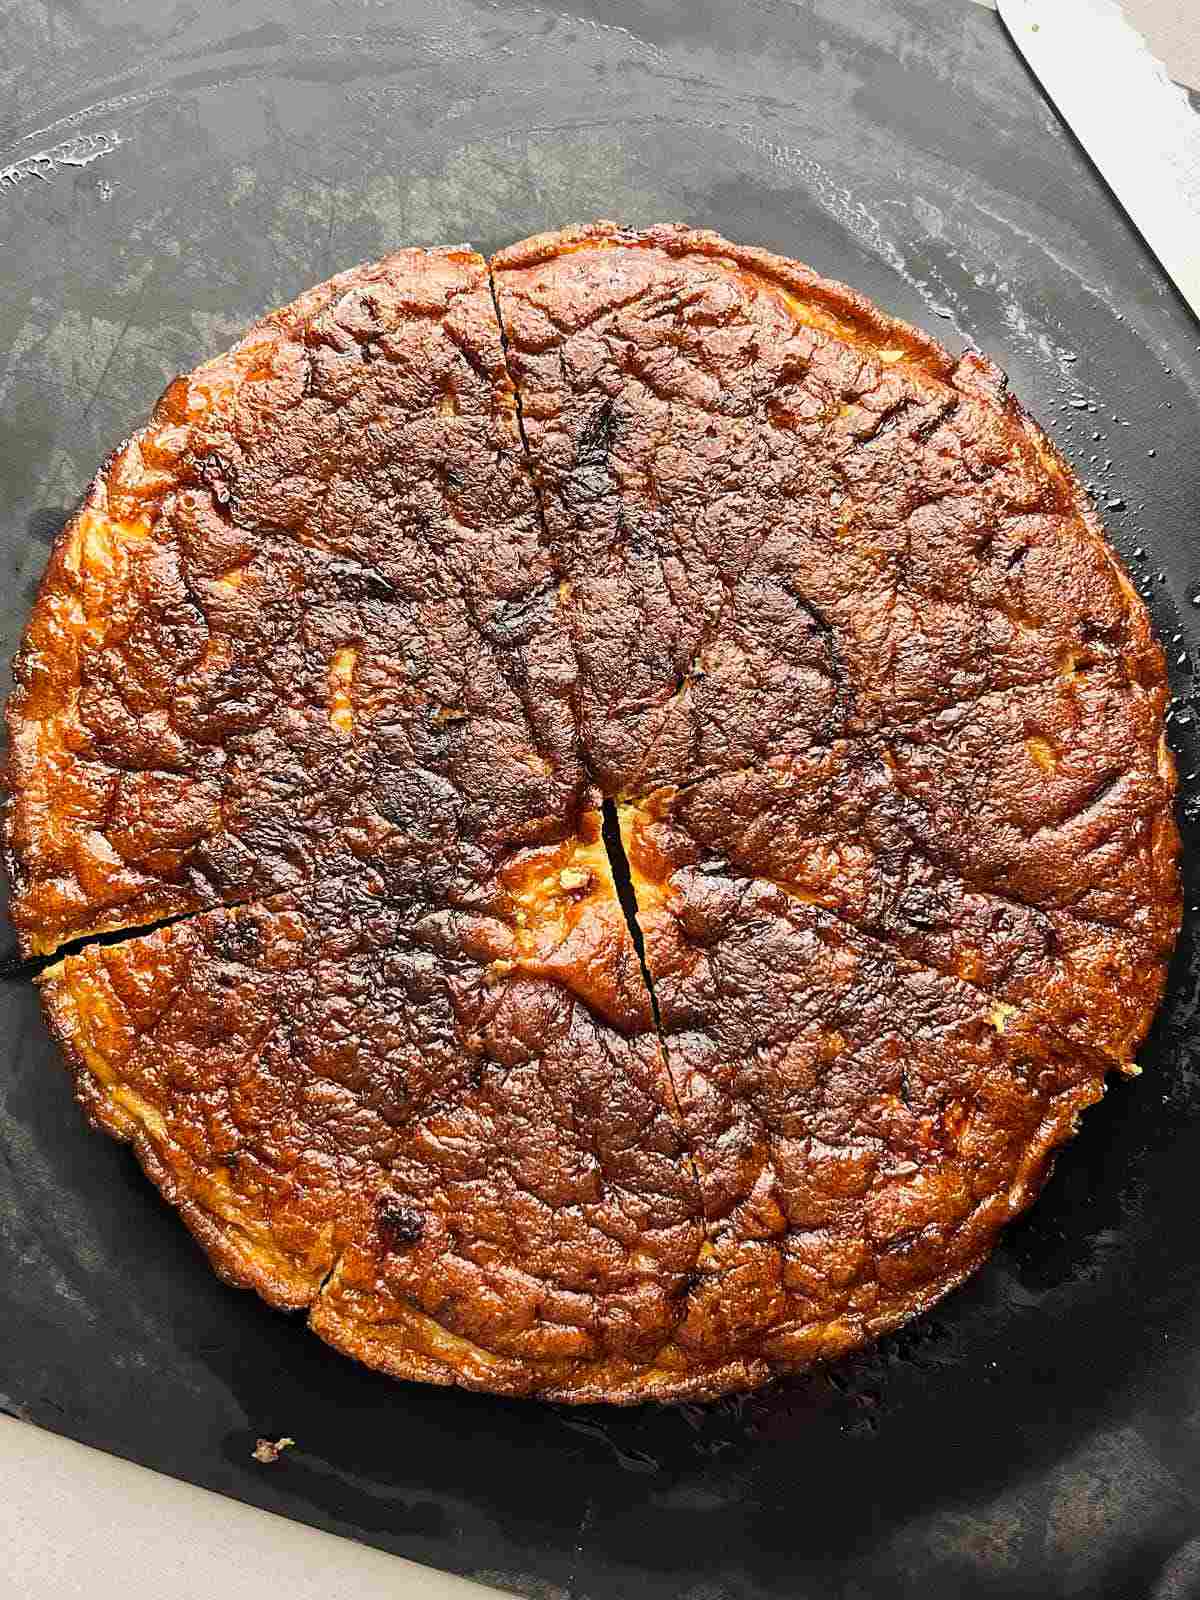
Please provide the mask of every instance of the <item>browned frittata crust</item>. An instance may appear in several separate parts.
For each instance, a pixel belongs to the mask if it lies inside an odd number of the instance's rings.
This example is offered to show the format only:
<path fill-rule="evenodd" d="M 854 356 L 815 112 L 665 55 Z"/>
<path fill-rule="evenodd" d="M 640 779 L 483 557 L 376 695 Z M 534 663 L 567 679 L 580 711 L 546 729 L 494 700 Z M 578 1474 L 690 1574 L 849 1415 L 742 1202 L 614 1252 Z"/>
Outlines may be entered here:
<path fill-rule="evenodd" d="M 924 1309 L 980 1264 L 1114 1068 L 1129 1069 L 1160 998 L 1180 912 L 1163 660 L 1146 615 L 1069 469 L 980 356 L 954 356 L 799 264 L 679 226 L 633 232 L 602 223 L 526 240 L 487 262 L 469 250 L 403 251 L 315 288 L 165 392 L 148 425 L 110 458 L 56 546 L 15 667 L 4 833 L 15 925 L 28 955 L 85 940 L 42 974 L 42 999 L 90 1117 L 133 1148 L 224 1276 L 308 1317 L 337 1348 L 394 1375 L 562 1401 L 716 1396 L 851 1350 Z M 637 918 L 622 907 L 613 853 L 628 860 Z"/>

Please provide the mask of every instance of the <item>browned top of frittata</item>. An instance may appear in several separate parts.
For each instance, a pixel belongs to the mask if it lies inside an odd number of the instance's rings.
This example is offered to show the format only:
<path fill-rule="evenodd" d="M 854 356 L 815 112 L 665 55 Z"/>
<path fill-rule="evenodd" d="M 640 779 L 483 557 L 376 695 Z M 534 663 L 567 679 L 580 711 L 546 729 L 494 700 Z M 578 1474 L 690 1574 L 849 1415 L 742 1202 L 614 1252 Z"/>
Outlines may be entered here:
<path fill-rule="evenodd" d="M 576 1401 L 715 1395 L 852 1349 L 925 1308 L 979 1264 L 1113 1068 L 1129 1066 L 1159 1000 L 1180 913 L 1163 661 L 1146 616 L 1069 470 L 980 356 L 961 358 L 795 263 L 679 226 L 633 232 L 603 223 L 524 241 L 487 262 L 468 250 L 404 251 L 312 290 L 165 392 L 148 424 L 110 458 L 56 547 L 15 668 L 5 832 L 15 923 L 27 954 L 65 952 L 42 976 L 42 995 L 91 1117 L 134 1148 L 224 1275 L 285 1306 L 307 1306 L 314 1329 L 359 1359 L 401 1376 Z"/>

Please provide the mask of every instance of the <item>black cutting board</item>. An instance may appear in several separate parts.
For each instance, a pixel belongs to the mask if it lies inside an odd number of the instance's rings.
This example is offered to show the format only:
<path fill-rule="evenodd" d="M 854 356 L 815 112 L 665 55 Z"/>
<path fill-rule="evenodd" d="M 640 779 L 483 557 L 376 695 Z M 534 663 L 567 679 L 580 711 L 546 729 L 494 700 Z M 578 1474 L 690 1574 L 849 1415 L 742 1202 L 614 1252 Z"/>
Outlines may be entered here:
<path fill-rule="evenodd" d="M 9 0 L 0 30 L 0 653 L 12 652 L 53 537 L 101 456 L 144 415 L 168 377 L 227 344 L 254 315 L 334 271 L 404 243 L 472 241 L 486 251 L 537 230 L 604 214 L 634 223 L 681 218 L 803 259 L 959 346 L 972 339 L 1007 367 L 1015 388 L 1081 466 L 1169 644 L 1182 772 L 1199 767 L 1193 692 L 1200 637 L 1200 332 L 1018 60 L 993 13 L 961 0 L 705 0 L 693 5 L 627 0 L 589 10 L 485 0 L 57 0 Z M 1191 918 L 1140 1081 L 1115 1086 L 1061 1162 L 1045 1197 L 968 1287 L 866 1359 L 751 1399 L 709 1408 L 571 1411 L 392 1383 L 343 1361 L 291 1320 L 220 1284 L 124 1150 L 86 1131 L 26 984 L 0 988 L 0 1272 L 0 1384 L 12 1413 L 203 1485 L 426 1562 L 541 1597 L 852 1597 L 1200 1595 L 1200 1048 L 1200 962 Z M 273 1467 L 250 1459 L 256 1437 L 286 1433 L 298 1444 Z M 1180 807 L 1193 877 L 1200 793 L 1193 774 Z"/>

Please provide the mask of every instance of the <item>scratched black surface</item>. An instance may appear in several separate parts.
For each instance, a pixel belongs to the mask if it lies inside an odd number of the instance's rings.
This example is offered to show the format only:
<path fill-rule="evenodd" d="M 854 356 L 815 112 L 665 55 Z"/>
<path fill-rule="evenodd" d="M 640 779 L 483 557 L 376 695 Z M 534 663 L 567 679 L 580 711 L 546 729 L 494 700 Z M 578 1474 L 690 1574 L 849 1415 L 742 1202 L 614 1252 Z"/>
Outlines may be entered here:
<path fill-rule="evenodd" d="M 693 5 L 630 0 L 594 9 L 478 0 L 249 0 L 200 7 L 181 0 L 9 0 L 0 24 L 0 654 L 11 653 L 53 536 L 101 455 L 142 417 L 173 371 L 223 347 L 254 314 L 337 269 L 401 243 L 474 241 L 485 250 L 541 228 L 605 213 L 635 222 L 682 217 L 803 258 L 959 345 L 971 338 L 992 353 L 1082 467 L 1170 646 L 1182 771 L 1199 766 L 1192 696 L 1200 643 L 1200 333 L 1014 55 L 994 14 L 955 0 L 706 1 Z M 551 1409 L 390 1383 L 335 1357 L 294 1322 L 221 1285 L 122 1150 L 83 1128 L 27 986 L 0 989 L 0 1273 L 0 1388 L 12 1413 L 269 1509 L 536 1597 L 850 1597 L 1200 1596 L 1200 1272 L 1195 1175 L 1200 1158 L 1200 961 L 1190 917 L 1167 1003 L 1135 1084 L 1111 1089 L 1035 1208 L 971 1285 L 867 1359 L 734 1405 L 621 1413 Z M 298 1444 L 274 1467 L 250 1459 L 255 1437 L 288 1433 Z M 1193 878 L 1200 793 L 1192 777 L 1181 805 Z"/>

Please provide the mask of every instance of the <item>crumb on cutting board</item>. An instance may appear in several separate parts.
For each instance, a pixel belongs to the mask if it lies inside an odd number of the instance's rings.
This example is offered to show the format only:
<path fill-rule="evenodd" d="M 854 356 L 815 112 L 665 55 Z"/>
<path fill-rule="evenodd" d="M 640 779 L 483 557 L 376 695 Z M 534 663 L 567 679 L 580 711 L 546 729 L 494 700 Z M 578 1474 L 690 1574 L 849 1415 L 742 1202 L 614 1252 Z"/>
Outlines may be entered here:
<path fill-rule="evenodd" d="M 259 1438 L 254 1449 L 251 1453 L 253 1459 L 263 1464 L 271 1464 L 277 1461 L 285 1449 L 295 1445 L 295 1440 L 288 1436 L 284 1436 L 274 1441 L 264 1438 Z"/>

